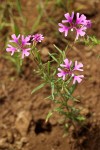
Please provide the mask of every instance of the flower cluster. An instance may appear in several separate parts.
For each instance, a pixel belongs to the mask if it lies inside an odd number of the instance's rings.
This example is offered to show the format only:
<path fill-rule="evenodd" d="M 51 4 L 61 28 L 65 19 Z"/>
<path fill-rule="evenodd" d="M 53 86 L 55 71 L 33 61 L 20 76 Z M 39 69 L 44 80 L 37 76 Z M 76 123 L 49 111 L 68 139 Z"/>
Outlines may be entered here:
<path fill-rule="evenodd" d="M 28 46 L 32 43 L 29 43 L 30 37 L 28 36 L 24 37 L 24 35 L 21 36 L 21 35 L 16 36 L 14 33 L 11 37 L 12 37 L 12 40 L 9 41 L 12 42 L 14 46 L 10 45 L 9 43 L 8 46 L 6 49 L 7 52 L 11 52 L 11 56 L 12 55 L 16 52 L 22 53 L 21 54 L 22 60 L 25 56 L 29 56 L 30 53 L 29 52 L 31 48 L 27 47 Z"/>
<path fill-rule="evenodd" d="M 37 42 L 35 43 L 41 42 L 44 38 L 42 34 L 38 34 L 32 35 L 34 36 L 29 35 L 25 37 L 23 36 L 25 35 L 19 35 L 17 36 L 14 34 L 11 36 L 12 38 L 13 39 L 8 42 L 12 42 L 13 46 L 10 44 L 9 43 L 6 49 L 7 52 L 11 52 L 11 56 L 12 55 L 16 52 L 19 52 L 21 55 L 22 60 L 25 56 L 29 56 L 31 48 L 29 47 L 31 44 L 30 39 L 32 39 L 32 41 Z"/>
<path fill-rule="evenodd" d="M 83 77 L 85 76 L 83 75 L 75 75 L 74 72 L 77 71 L 83 71 L 82 66 L 83 68 L 83 64 L 82 63 L 78 63 L 76 60 L 73 67 L 72 65 L 73 65 L 71 60 L 68 60 L 67 57 L 64 61 L 64 64 L 60 64 L 60 66 L 64 69 L 58 68 L 59 73 L 58 74 L 57 73 L 58 77 L 62 77 L 63 80 L 65 80 L 67 75 L 74 77 L 73 78 L 73 84 L 77 83 L 76 82 L 80 83 L 81 82 Z"/>
<path fill-rule="evenodd" d="M 71 30 L 71 31 L 75 30 L 76 32 L 76 39 L 75 39 L 76 41 L 79 37 L 80 36 L 84 36 L 86 33 L 86 29 L 91 27 L 91 21 L 86 19 L 86 17 L 83 13 L 81 16 L 78 12 L 76 15 L 75 17 L 75 15 L 73 11 L 71 15 L 68 13 L 67 13 L 64 15 L 66 19 L 67 20 L 62 20 L 62 23 L 57 24 L 59 25 L 59 30 L 60 32 L 64 32 L 66 37 L 68 35 L 68 31 Z M 76 21 L 74 18 L 76 17 Z"/>

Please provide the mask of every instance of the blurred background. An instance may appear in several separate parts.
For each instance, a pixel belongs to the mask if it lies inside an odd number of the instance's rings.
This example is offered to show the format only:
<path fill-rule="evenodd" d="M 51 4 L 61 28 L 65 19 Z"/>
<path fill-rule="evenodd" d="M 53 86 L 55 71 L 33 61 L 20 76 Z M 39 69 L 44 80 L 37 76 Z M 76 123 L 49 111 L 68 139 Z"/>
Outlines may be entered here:
<path fill-rule="evenodd" d="M 6 52 L 6 48 L 9 40 L 12 34 L 16 34 L 31 35 L 35 33 L 40 33 L 44 35 L 44 41 L 38 45 L 41 55 L 42 61 L 45 63 L 50 59 L 48 53 L 49 52 L 57 52 L 53 45 L 54 44 L 58 46 L 62 50 L 67 46 L 66 39 L 63 34 L 60 34 L 58 30 L 58 23 L 64 19 L 64 14 L 68 12 L 71 13 L 72 11 L 76 12 L 80 12 L 80 14 L 85 14 L 92 22 L 92 27 L 86 32 L 90 36 L 95 36 L 99 41 L 100 37 L 100 0 L 93 0 L 89 1 L 85 0 L 22 0 L 0 0 L 0 150 L 45 150 L 72 150 L 81 150 L 100 150 L 100 131 L 99 127 L 100 119 L 100 71 L 99 66 L 100 60 L 98 56 L 100 52 L 100 46 L 96 44 L 92 44 L 91 41 L 85 42 L 77 42 L 75 46 L 68 51 L 67 57 L 76 60 L 81 61 L 84 65 L 84 73 L 85 77 L 83 82 L 79 85 L 74 95 L 80 100 L 79 107 L 83 107 L 83 113 L 87 118 L 88 122 L 86 130 L 83 128 L 79 129 L 79 143 L 77 143 L 77 138 L 69 134 L 68 136 L 64 136 L 63 124 L 61 122 L 61 118 L 58 114 L 54 114 L 49 123 L 45 127 L 44 123 L 47 113 L 54 107 L 54 103 L 44 98 L 50 94 L 50 88 L 51 87 L 47 86 L 40 91 L 32 95 L 31 93 L 32 89 L 33 89 L 41 83 L 40 77 L 34 73 L 35 65 L 31 58 L 25 58 L 23 64 L 22 71 L 20 75 L 17 72 L 16 65 L 14 59 Z M 74 38 L 71 34 L 67 38 L 72 44 Z M 89 45 L 91 42 L 92 46 Z"/>

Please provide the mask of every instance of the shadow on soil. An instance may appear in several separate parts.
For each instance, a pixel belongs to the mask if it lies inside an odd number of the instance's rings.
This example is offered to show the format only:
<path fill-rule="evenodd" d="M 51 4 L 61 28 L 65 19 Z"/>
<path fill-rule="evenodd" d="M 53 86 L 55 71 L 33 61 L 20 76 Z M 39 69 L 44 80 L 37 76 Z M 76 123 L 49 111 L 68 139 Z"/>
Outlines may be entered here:
<path fill-rule="evenodd" d="M 94 125 L 92 126 L 89 122 L 88 124 L 82 127 L 78 130 L 77 135 L 74 133 L 73 132 L 73 137 L 75 140 L 75 149 L 80 150 L 100 150 L 100 126 L 96 125 Z"/>

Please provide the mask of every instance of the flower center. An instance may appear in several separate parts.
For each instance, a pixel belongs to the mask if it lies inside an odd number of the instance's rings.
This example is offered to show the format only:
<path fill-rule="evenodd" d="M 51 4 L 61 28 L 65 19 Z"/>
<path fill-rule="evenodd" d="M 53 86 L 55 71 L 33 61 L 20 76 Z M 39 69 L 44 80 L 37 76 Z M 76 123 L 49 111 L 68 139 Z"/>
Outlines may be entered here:
<path fill-rule="evenodd" d="M 64 72 L 69 75 L 73 75 L 72 74 L 73 71 L 69 69 L 71 68 L 64 68 Z"/>

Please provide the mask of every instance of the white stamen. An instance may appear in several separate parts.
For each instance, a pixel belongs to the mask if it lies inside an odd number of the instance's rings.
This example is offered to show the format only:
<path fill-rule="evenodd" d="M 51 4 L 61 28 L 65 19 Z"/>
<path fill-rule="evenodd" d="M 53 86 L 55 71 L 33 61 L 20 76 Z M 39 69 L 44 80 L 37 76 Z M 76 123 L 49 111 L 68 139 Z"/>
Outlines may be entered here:
<path fill-rule="evenodd" d="M 73 28 L 71 28 L 71 31 L 73 31 Z"/>
<path fill-rule="evenodd" d="M 20 49 L 17 49 L 17 52 L 20 52 Z"/>

